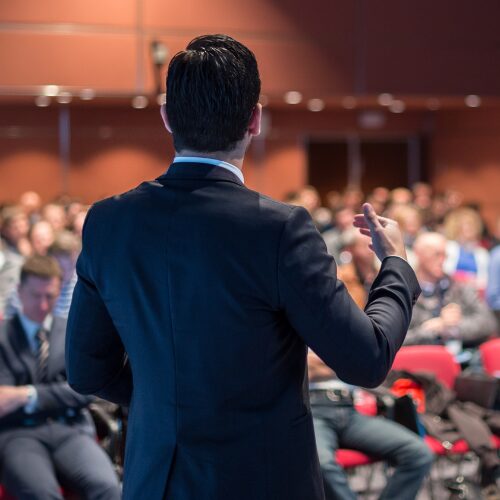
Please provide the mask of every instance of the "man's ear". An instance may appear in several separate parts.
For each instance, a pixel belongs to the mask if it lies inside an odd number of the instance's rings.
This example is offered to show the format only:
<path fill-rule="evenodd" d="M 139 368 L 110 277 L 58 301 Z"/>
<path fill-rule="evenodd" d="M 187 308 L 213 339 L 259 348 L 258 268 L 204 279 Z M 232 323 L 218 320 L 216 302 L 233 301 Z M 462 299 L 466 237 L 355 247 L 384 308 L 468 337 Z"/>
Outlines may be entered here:
<path fill-rule="evenodd" d="M 258 102 L 253 111 L 249 122 L 248 131 L 252 136 L 258 136 L 261 130 L 262 110 L 262 105 Z"/>
<path fill-rule="evenodd" d="M 166 110 L 166 104 L 162 104 L 160 107 L 160 113 L 165 127 L 169 133 L 172 133 L 172 130 L 170 125 L 169 122 Z"/>

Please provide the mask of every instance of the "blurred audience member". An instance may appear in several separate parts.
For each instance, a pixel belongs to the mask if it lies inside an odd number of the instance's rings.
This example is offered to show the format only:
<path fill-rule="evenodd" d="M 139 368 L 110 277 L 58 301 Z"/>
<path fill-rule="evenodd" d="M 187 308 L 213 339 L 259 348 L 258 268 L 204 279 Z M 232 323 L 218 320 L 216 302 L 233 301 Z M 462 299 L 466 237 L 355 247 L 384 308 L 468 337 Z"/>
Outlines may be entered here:
<path fill-rule="evenodd" d="M 69 231 L 61 231 L 58 235 L 48 252 L 50 256 L 54 257 L 58 263 L 62 271 L 62 281 L 60 294 L 54 308 L 54 314 L 60 317 L 68 318 L 73 292 L 77 281 L 76 266 L 77 259 L 81 249 L 81 239 L 73 233 Z"/>
<path fill-rule="evenodd" d="M 310 401 L 319 459 L 324 481 L 326 500 L 355 500 L 357 496 L 350 487 L 345 472 L 336 459 L 336 450 L 340 448 L 354 449 L 375 457 L 386 460 L 394 466 L 394 470 L 380 496 L 381 499 L 414 500 L 426 475 L 431 468 L 434 458 L 432 453 L 423 440 L 416 434 L 395 422 L 382 417 L 366 416 L 356 411 L 353 401 L 353 387 L 341 382 L 316 354 L 309 350 L 308 359 L 308 368 L 310 387 Z"/>
<path fill-rule="evenodd" d="M 40 195 L 34 191 L 25 191 L 21 196 L 19 200 L 19 204 L 28 218 L 31 225 L 38 221 L 41 217 L 40 213 L 42 202 Z"/>
<path fill-rule="evenodd" d="M 61 271 L 54 259 L 46 256 L 35 256 L 28 259 L 22 269 L 19 293 L 22 307 L 20 312 L 13 318 L 0 323 L 0 434 L 0 446 L 1 478 L 8 491 L 18 499 L 63 499 L 58 482 L 62 481 L 84 498 L 118 500 L 120 496 L 120 487 L 109 458 L 96 442 L 94 425 L 86 408 L 93 398 L 78 394 L 70 388 L 66 381 L 64 361 L 64 341 L 67 321 L 51 314 L 59 292 Z"/>
<path fill-rule="evenodd" d="M 362 204 L 364 200 L 364 196 L 361 190 L 354 186 L 348 186 L 345 190 L 343 194 L 342 201 L 343 207 L 351 210 L 355 213 L 360 213 Z"/>
<path fill-rule="evenodd" d="M 333 214 L 334 213 L 340 209 L 343 205 L 342 202 L 342 196 L 339 192 L 335 190 L 331 190 L 326 194 L 326 198 L 327 208 L 331 210 Z"/>
<path fill-rule="evenodd" d="M 413 199 L 413 203 L 419 210 L 426 211 L 430 209 L 432 201 L 432 188 L 429 184 L 422 182 L 416 182 L 412 187 Z"/>
<path fill-rule="evenodd" d="M 470 283 L 480 291 L 484 291 L 486 287 L 488 278 L 488 265 L 489 255 L 486 249 L 480 246 L 480 242 L 483 229 L 483 224 L 479 213 L 474 209 L 465 207 L 461 207 L 450 212 L 446 217 L 444 230 L 448 241 L 446 250 L 447 256 L 444 266 L 446 273 L 452 276 L 456 280 Z"/>
<path fill-rule="evenodd" d="M 444 194 L 446 204 L 449 210 L 454 210 L 462 206 L 464 198 L 463 193 L 455 189 L 448 189 Z"/>
<path fill-rule="evenodd" d="M 62 205 L 54 203 L 49 203 L 43 207 L 42 211 L 42 215 L 43 219 L 49 222 L 52 226 L 56 234 L 66 228 L 67 221 L 65 209 Z"/>
<path fill-rule="evenodd" d="M 408 189 L 403 187 L 399 187 L 394 189 L 390 192 L 390 206 L 399 205 L 406 205 L 412 203 L 413 199 L 413 193 Z"/>
<path fill-rule="evenodd" d="M 348 239 L 354 218 L 355 212 L 350 207 L 346 207 L 339 210 L 334 216 L 334 226 L 333 228 L 322 233 L 328 252 L 335 258 L 337 262 L 339 261 L 341 249 L 346 245 Z"/>
<path fill-rule="evenodd" d="M 403 236 L 406 247 L 408 262 L 414 269 L 416 265 L 416 261 L 413 249 L 413 245 L 417 236 L 423 231 L 423 223 L 420 210 L 413 205 L 401 205 L 397 204 L 392 206 L 387 215 L 388 217 L 397 221 L 403 234 Z"/>
<path fill-rule="evenodd" d="M 369 290 L 379 270 L 379 263 L 374 253 L 370 248 L 370 240 L 371 239 L 352 229 L 346 236 L 347 243 L 344 250 L 341 254 L 338 264 L 338 278 L 343 281 L 354 300 L 362 309 L 366 303 Z"/>
<path fill-rule="evenodd" d="M 379 186 L 374 189 L 368 196 L 366 201 L 372 204 L 377 213 L 384 213 L 388 205 L 389 201 L 390 193 L 388 189 L 384 187 Z"/>
<path fill-rule="evenodd" d="M 486 291 L 486 295 L 489 306 L 495 313 L 497 320 L 497 332 L 500 333 L 500 246 L 496 246 L 491 252 L 489 266 L 489 272 L 488 285 Z"/>
<path fill-rule="evenodd" d="M 76 262 L 81 246 L 81 239 L 69 231 L 61 231 L 57 236 L 52 244 L 46 253 L 57 261 L 62 273 L 60 292 L 54 307 L 54 313 L 59 317 L 66 318 L 68 317 L 73 291 L 77 281 L 76 268 Z M 21 302 L 18 289 L 13 289 L 5 304 L 4 313 L 4 318 L 12 318 L 21 311 Z"/>
<path fill-rule="evenodd" d="M 53 243 L 55 238 L 55 234 L 52 225 L 48 222 L 44 220 L 40 220 L 32 225 L 29 233 L 30 240 L 32 247 L 34 253 L 40 255 L 46 255 L 49 248 Z"/>
<path fill-rule="evenodd" d="M 436 233 L 423 233 L 416 240 L 413 247 L 417 261 L 416 274 L 423 292 L 414 307 L 412 319 L 406 339 L 405 344 L 446 344 L 457 353 L 464 347 L 476 346 L 495 332 L 496 326 L 495 319 L 484 300 L 480 298 L 475 288 L 469 284 L 457 282 L 451 277 L 445 274 L 444 263 L 446 256 L 446 239 L 443 235 Z"/>
<path fill-rule="evenodd" d="M 73 220 L 73 232 L 78 236 L 81 238 L 82 236 L 83 227 L 89 208 L 88 206 L 83 206 L 82 210 L 77 214 L 75 216 Z"/>
<path fill-rule="evenodd" d="M 32 251 L 31 245 L 28 238 L 29 227 L 29 222 L 27 217 L 21 207 L 17 206 L 6 206 L 2 212 L 2 218 L 1 237 L 4 243 L 4 250 L 23 257 L 26 257 L 30 255 Z"/>

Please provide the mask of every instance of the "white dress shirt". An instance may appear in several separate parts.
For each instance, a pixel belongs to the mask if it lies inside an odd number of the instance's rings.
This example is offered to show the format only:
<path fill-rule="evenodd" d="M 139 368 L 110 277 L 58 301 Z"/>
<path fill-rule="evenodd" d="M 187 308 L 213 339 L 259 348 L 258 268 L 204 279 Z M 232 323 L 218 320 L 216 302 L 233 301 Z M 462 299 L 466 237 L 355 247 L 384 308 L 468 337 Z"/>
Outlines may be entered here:
<path fill-rule="evenodd" d="M 176 156 L 173 161 L 173 163 L 198 163 L 209 164 L 224 168 L 230 171 L 240 179 L 243 184 L 244 182 L 244 177 L 242 172 L 239 168 L 232 164 L 221 160 L 211 158 L 199 157 L 183 157 Z"/>

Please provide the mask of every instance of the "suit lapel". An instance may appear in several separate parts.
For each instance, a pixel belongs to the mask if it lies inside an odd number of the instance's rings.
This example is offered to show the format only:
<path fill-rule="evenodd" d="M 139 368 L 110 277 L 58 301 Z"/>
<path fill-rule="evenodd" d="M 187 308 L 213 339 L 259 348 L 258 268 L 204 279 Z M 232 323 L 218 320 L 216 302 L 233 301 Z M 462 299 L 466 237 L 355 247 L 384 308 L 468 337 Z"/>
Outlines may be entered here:
<path fill-rule="evenodd" d="M 9 332 L 9 341 L 12 347 L 14 355 L 17 355 L 20 361 L 24 366 L 29 375 L 30 381 L 35 382 L 36 366 L 36 357 L 31 350 L 27 340 L 26 335 L 18 316 L 17 315 L 13 318 Z"/>

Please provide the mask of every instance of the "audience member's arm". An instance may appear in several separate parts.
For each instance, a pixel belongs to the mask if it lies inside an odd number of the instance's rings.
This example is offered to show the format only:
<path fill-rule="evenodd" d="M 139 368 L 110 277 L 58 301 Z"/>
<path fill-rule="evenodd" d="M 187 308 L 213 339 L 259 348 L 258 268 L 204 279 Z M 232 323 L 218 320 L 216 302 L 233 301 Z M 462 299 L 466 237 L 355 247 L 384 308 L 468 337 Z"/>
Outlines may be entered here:
<path fill-rule="evenodd" d="M 476 290 L 470 286 L 464 286 L 460 288 L 461 294 L 461 320 L 458 325 L 459 338 L 466 343 L 472 343 L 476 345 L 485 340 L 496 331 L 496 321 L 495 317 L 484 300 L 480 298 Z"/>

